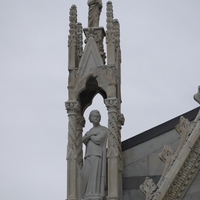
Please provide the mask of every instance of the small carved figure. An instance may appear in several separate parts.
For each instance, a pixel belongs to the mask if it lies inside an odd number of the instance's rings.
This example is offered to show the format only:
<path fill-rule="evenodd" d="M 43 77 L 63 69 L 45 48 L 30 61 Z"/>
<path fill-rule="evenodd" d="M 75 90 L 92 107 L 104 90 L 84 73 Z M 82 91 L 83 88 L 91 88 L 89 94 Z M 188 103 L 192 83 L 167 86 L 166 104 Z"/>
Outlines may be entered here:
<path fill-rule="evenodd" d="M 86 146 L 85 158 L 83 167 L 82 172 L 82 182 L 81 187 L 82 195 L 82 199 L 93 199 L 102 200 L 105 196 L 106 174 L 106 146 L 108 135 L 108 129 L 105 127 L 100 125 L 101 116 L 98 110 L 94 110 L 90 112 L 89 119 L 92 124 L 93 122 L 93 127 L 87 132 L 83 138 L 83 142 Z"/>
<path fill-rule="evenodd" d="M 102 8 L 102 0 L 88 0 L 89 11 L 88 16 L 88 27 L 99 27 L 99 20 Z"/>

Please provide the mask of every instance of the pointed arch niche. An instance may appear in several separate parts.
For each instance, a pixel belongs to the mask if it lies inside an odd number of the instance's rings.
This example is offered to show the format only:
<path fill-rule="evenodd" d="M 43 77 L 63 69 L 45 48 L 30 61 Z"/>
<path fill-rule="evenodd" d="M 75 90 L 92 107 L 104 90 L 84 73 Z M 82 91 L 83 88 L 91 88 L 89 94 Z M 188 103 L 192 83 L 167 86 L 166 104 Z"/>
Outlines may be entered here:
<path fill-rule="evenodd" d="M 89 113 L 93 110 L 99 110 L 99 111 L 101 115 L 101 120 L 100 124 L 104 126 L 108 127 L 108 118 L 107 109 L 104 103 L 104 101 L 103 97 L 99 94 L 97 94 L 94 98 L 91 105 L 86 109 L 84 113 L 84 117 L 86 121 L 85 126 L 83 130 L 83 134 L 85 134 L 85 132 L 89 130 L 92 126 L 91 122 L 90 124 L 88 117 L 89 119 Z"/>
<path fill-rule="evenodd" d="M 108 140 L 107 160 L 108 164 L 107 169 L 108 190 L 107 199 L 112 200 L 122 200 L 122 175 L 123 163 L 121 145 L 121 129 L 124 123 L 124 117 L 121 111 L 121 59 L 120 36 L 120 28 L 118 20 L 113 18 L 113 9 L 112 2 L 108 0 L 106 13 L 107 19 L 107 30 L 104 30 L 104 27 L 89 27 L 83 28 L 81 24 L 77 20 L 77 7 L 73 4 L 70 10 L 70 27 L 68 45 L 68 68 L 69 72 L 68 83 L 68 100 L 65 104 L 68 115 L 68 133 L 67 156 L 67 200 L 81 200 L 81 176 L 80 176 L 83 163 L 83 150 L 82 137 L 92 126 L 88 119 L 90 111 L 95 109 L 100 111 L 101 115 L 101 124 L 109 129 Z M 83 32 L 85 35 L 85 41 L 83 38 Z M 86 44 L 87 45 L 83 46 L 83 40 Z M 104 46 L 106 46 L 106 53 L 104 50 Z M 105 64 L 105 59 L 107 59 L 107 63 Z"/>

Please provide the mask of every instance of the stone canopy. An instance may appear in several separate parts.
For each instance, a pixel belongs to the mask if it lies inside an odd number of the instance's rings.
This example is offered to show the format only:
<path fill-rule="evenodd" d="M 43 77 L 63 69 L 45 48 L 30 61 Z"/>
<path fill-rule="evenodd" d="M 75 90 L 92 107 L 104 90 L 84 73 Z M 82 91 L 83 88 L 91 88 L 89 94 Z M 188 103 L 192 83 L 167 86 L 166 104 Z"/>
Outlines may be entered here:
<path fill-rule="evenodd" d="M 121 143 L 121 130 L 125 120 L 121 110 L 121 59 L 120 36 L 120 25 L 118 20 L 114 18 L 112 1 L 108 1 L 106 5 L 106 11 L 107 21 L 106 28 L 98 26 L 102 7 L 102 1 L 98 0 L 97 1 L 89 0 L 88 3 L 89 8 L 88 27 L 83 28 L 81 23 L 77 19 L 77 7 L 73 4 L 70 9 L 68 45 L 68 69 L 69 73 L 68 82 L 68 100 L 65 104 L 68 115 L 68 134 L 67 157 L 67 200 L 100 200 L 106 199 L 113 200 L 130 200 L 134 199 L 141 200 L 199 200 L 200 194 L 199 190 L 200 176 L 200 113 L 198 108 L 193 111 L 193 118 L 189 114 L 180 116 L 178 121 L 169 129 L 159 128 L 144 134 L 139 138 L 138 136 Z M 82 144 L 83 134 L 83 128 L 85 124 L 84 113 L 87 108 L 92 104 L 93 98 L 98 94 L 100 94 L 108 111 L 108 147 L 106 153 L 106 173 L 107 175 L 105 192 L 106 196 L 95 198 L 91 195 L 88 199 L 81 198 L 81 176 L 83 165 L 83 148 Z M 197 94 L 193 95 L 195 100 L 200 104 L 200 85 Z M 158 133 L 161 129 L 166 131 Z M 134 188 L 130 187 L 134 184 Z M 144 135 L 147 139 L 144 140 Z M 105 44 L 106 52 L 104 49 Z"/>

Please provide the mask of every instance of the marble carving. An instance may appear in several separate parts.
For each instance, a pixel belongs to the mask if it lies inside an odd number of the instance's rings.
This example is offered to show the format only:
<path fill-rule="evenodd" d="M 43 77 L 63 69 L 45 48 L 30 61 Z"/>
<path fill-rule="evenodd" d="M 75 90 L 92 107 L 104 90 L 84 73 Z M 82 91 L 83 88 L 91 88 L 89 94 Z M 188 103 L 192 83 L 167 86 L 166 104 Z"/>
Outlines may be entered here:
<path fill-rule="evenodd" d="M 99 19 L 102 8 L 102 0 L 88 0 L 89 11 L 88 20 L 88 27 L 99 27 Z"/>
<path fill-rule="evenodd" d="M 83 142 L 86 146 L 86 150 L 84 163 L 82 171 L 82 199 L 96 199 L 100 200 L 104 198 L 105 196 L 106 174 L 106 146 L 108 135 L 108 129 L 105 127 L 100 125 L 99 123 L 101 119 L 101 116 L 98 110 L 93 110 L 90 114 L 89 119 L 93 126 L 84 136 L 83 138 Z"/>

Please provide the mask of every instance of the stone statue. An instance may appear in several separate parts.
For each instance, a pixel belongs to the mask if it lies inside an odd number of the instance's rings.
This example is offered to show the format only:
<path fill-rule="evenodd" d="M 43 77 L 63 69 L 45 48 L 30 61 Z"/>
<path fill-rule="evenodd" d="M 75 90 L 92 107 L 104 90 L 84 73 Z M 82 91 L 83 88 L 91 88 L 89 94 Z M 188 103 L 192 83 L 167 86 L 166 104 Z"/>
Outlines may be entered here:
<path fill-rule="evenodd" d="M 93 127 L 87 132 L 83 138 L 83 142 L 86 146 L 85 158 L 83 167 L 82 172 L 82 181 L 81 185 L 82 199 L 93 200 L 91 199 L 102 200 L 105 196 L 106 174 L 106 146 L 108 135 L 108 129 L 105 127 L 100 125 L 101 116 L 98 110 L 94 110 L 90 112 L 89 119 L 92 124 L 93 122 Z"/>
<path fill-rule="evenodd" d="M 89 11 L 88 22 L 88 27 L 99 27 L 99 21 L 100 15 L 102 8 L 102 0 L 88 0 Z"/>

